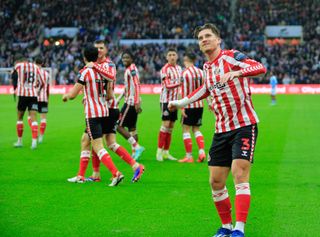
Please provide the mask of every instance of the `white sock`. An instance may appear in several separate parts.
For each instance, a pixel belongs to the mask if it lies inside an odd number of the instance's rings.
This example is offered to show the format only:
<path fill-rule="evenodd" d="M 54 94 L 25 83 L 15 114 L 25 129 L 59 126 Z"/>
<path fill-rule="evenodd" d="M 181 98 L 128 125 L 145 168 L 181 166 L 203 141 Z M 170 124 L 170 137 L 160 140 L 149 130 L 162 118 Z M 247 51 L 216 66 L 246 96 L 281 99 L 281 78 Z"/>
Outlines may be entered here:
<path fill-rule="evenodd" d="M 170 154 L 169 153 L 169 150 L 163 150 L 163 154 L 166 155 Z"/>
<path fill-rule="evenodd" d="M 228 224 L 222 224 L 222 227 L 226 229 L 232 230 L 232 224 L 230 223 Z"/>
<path fill-rule="evenodd" d="M 157 148 L 157 154 L 162 154 L 162 150 L 163 152 L 162 148 Z"/>
<path fill-rule="evenodd" d="M 192 158 L 192 153 L 186 153 L 186 158 Z"/>
<path fill-rule="evenodd" d="M 199 149 L 199 155 L 202 154 L 206 153 L 205 152 L 204 149 Z"/>
<path fill-rule="evenodd" d="M 236 222 L 236 224 L 234 230 L 238 230 L 242 232 L 243 234 L 244 232 L 245 223 L 243 222 Z"/>
<path fill-rule="evenodd" d="M 37 139 L 32 139 L 32 145 L 36 145 L 37 143 Z"/>
<path fill-rule="evenodd" d="M 18 137 L 18 143 L 22 143 L 22 137 Z"/>

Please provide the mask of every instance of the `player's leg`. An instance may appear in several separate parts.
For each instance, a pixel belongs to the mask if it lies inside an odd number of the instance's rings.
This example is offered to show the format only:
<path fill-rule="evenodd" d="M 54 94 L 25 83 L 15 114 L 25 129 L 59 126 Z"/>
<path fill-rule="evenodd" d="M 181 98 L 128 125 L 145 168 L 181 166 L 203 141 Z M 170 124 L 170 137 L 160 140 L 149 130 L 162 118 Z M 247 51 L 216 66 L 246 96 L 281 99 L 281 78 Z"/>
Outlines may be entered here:
<path fill-rule="evenodd" d="M 146 150 L 145 149 L 143 146 L 137 145 L 134 147 L 132 147 L 133 154 L 132 157 L 136 160 L 137 160 L 141 157 L 142 153 Z M 136 128 L 136 122 L 132 122 L 132 123 L 129 127 L 129 131 L 132 137 L 134 137 L 137 142 L 138 140 L 138 136 Z"/>
<path fill-rule="evenodd" d="M 212 191 L 212 196 L 214 203 L 222 224 L 222 227 L 218 229 L 217 233 L 214 235 L 215 237 L 226 236 L 230 236 L 232 231 L 231 203 L 226 185 L 226 181 L 231 168 L 232 160 L 232 155 L 231 146 L 229 145 L 230 133 L 223 134 L 215 134 L 213 140 L 212 144 L 209 151 L 208 160 L 209 169 L 210 175 L 209 179 Z"/>
<path fill-rule="evenodd" d="M 131 135 L 129 131 L 124 128 L 127 127 L 131 127 L 133 123 L 134 124 L 134 128 L 137 120 L 137 114 L 135 110 L 134 106 L 129 106 L 126 102 L 121 109 L 120 118 L 118 124 L 117 130 L 131 145 L 132 151 L 132 155 L 135 159 L 135 150 L 140 148 L 140 146 L 135 138 Z"/>
<path fill-rule="evenodd" d="M 183 137 L 184 145 L 186 153 L 185 157 L 183 159 L 179 160 L 179 162 L 186 163 L 193 163 L 194 161 L 192 155 L 192 141 L 190 133 L 190 126 L 185 124 L 184 125 L 184 121 L 182 126 L 183 128 Z"/>
<path fill-rule="evenodd" d="M 132 179 L 132 182 L 137 182 L 140 178 L 142 174 L 144 171 L 144 166 L 135 161 L 127 151 L 126 149 L 117 143 L 115 134 L 113 133 L 109 133 L 105 135 L 106 141 L 108 148 L 112 150 L 114 152 L 125 162 L 132 167 L 133 171 L 134 171 L 134 175 Z"/>
<path fill-rule="evenodd" d="M 162 120 L 160 129 L 158 137 L 158 146 L 156 155 L 156 159 L 159 161 L 163 161 L 163 151 L 167 135 L 167 133 L 169 126 L 170 121 L 168 120 Z"/>
<path fill-rule="evenodd" d="M 35 110 L 30 110 L 29 113 L 31 118 L 32 124 L 31 122 L 32 136 L 32 144 L 31 149 L 36 149 L 37 147 L 38 131 L 37 113 L 37 111 Z"/>
<path fill-rule="evenodd" d="M 205 154 L 204 145 L 204 138 L 200 130 L 200 127 L 198 126 L 193 126 L 192 130 L 193 130 L 194 135 L 196 139 L 196 142 L 198 146 L 199 151 L 198 152 L 198 160 L 196 161 L 200 162 L 203 162 L 206 156 Z"/>
<path fill-rule="evenodd" d="M 172 133 L 174 127 L 175 121 L 177 119 L 172 119 L 171 121 L 170 119 L 167 129 L 167 131 L 164 145 L 163 152 L 163 158 L 165 159 L 172 160 L 176 161 L 177 159 L 170 154 L 169 151 L 171 143 Z"/>
<path fill-rule="evenodd" d="M 232 155 L 233 159 L 232 166 L 232 173 L 234 181 L 236 192 L 235 202 L 236 218 L 236 224 L 234 229 L 238 234 L 239 236 L 244 235 L 244 227 L 247 220 L 250 204 L 251 198 L 250 185 L 249 181 L 251 164 L 253 161 L 253 157 L 257 135 L 258 131 L 256 125 L 251 125 L 236 130 L 236 135 L 233 140 L 232 149 Z"/>
<path fill-rule="evenodd" d="M 232 219 L 231 210 L 232 208 L 227 188 L 226 187 L 226 182 L 228 175 L 230 171 L 230 167 L 209 166 L 210 177 L 209 179 L 212 191 L 212 196 L 214 203 L 222 224 L 222 227 L 218 229 L 217 233 L 214 236 L 218 237 L 223 236 L 230 236 L 232 229 Z"/>
<path fill-rule="evenodd" d="M 81 183 L 85 182 L 85 172 L 86 172 L 90 157 L 90 140 L 89 136 L 85 133 L 84 132 L 81 138 L 81 146 L 80 161 L 78 175 L 72 178 L 68 179 L 68 182 L 77 183 Z"/>
<path fill-rule="evenodd" d="M 38 104 L 37 97 L 28 97 L 28 105 L 27 105 L 29 113 L 31 120 L 32 138 L 32 142 L 31 149 L 35 149 L 37 148 L 38 130 L 37 114 L 38 110 Z"/>
<path fill-rule="evenodd" d="M 27 106 L 25 99 L 25 97 L 18 96 L 17 111 L 17 121 L 16 126 L 17 136 L 18 138 L 16 143 L 14 143 L 14 147 L 18 148 L 23 146 L 22 142 L 22 138 L 24 127 L 23 120 L 24 114 L 26 110 Z"/>
<path fill-rule="evenodd" d="M 87 131 L 90 138 L 93 149 L 96 153 L 98 156 L 100 160 L 104 165 L 111 173 L 113 178 L 109 186 L 116 186 L 122 181 L 124 177 L 114 164 L 110 156 L 105 148 L 104 149 L 103 142 L 103 129 L 104 131 L 106 125 L 104 124 L 106 119 L 106 117 L 102 118 L 92 118 L 86 119 L 87 127 Z"/>
<path fill-rule="evenodd" d="M 18 138 L 16 143 L 14 143 L 14 147 L 17 147 L 18 148 L 23 146 L 22 139 L 24 127 L 23 120 L 23 118 L 25 111 L 19 111 L 18 109 L 17 114 L 17 121 L 16 126 L 17 136 Z"/>
<path fill-rule="evenodd" d="M 40 117 L 40 131 L 39 140 L 38 138 L 39 143 L 41 143 L 43 142 L 43 138 L 47 125 L 47 118 L 48 107 L 48 103 L 44 102 L 40 102 L 39 104 L 38 102 Z"/>

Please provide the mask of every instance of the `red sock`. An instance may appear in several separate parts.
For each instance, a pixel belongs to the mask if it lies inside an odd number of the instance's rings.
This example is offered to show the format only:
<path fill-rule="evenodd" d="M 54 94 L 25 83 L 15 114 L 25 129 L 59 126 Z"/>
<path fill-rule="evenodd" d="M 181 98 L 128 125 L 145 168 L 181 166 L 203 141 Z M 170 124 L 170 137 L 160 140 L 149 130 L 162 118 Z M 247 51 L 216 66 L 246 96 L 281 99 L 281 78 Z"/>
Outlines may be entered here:
<path fill-rule="evenodd" d="M 235 185 L 236 191 L 235 203 L 236 215 L 236 221 L 238 222 L 242 222 L 246 223 L 247 218 L 249 210 L 250 204 L 250 187 L 249 183 L 243 183 Z"/>
<path fill-rule="evenodd" d="M 16 128 L 18 137 L 21 138 L 23 134 L 23 130 L 24 126 L 23 121 L 17 121 Z"/>
<path fill-rule="evenodd" d="M 102 149 L 98 152 L 98 155 L 100 160 L 107 168 L 112 173 L 113 177 L 116 177 L 117 175 L 118 170 L 114 164 L 110 156 L 107 151 L 104 148 Z"/>
<path fill-rule="evenodd" d="M 201 132 L 200 131 L 196 131 L 198 132 L 195 132 L 196 141 L 199 149 L 204 149 L 204 138 Z"/>
<path fill-rule="evenodd" d="M 38 135 L 38 123 L 36 122 L 32 122 L 31 129 L 32 127 L 32 139 L 37 139 Z"/>
<path fill-rule="evenodd" d="M 225 188 L 222 190 L 212 191 L 212 194 L 215 205 L 222 223 L 223 224 L 228 224 L 232 223 L 231 208 L 231 204 L 227 189 Z"/>
<path fill-rule="evenodd" d="M 161 126 L 158 138 L 158 148 L 162 149 L 164 147 L 165 143 L 166 135 L 167 135 L 166 128 L 162 126 Z"/>
<path fill-rule="evenodd" d="M 190 133 L 184 133 L 183 136 L 184 144 L 186 152 L 187 153 L 192 153 L 192 142 L 191 138 Z"/>
<path fill-rule="evenodd" d="M 117 143 L 114 143 L 108 147 L 115 152 L 118 156 L 128 164 L 131 166 L 133 166 L 136 162 L 125 149 L 126 148 L 124 148 L 118 144 Z"/>
<path fill-rule="evenodd" d="M 78 176 L 80 176 L 84 177 L 85 175 L 86 170 L 89 162 L 90 156 L 90 151 L 83 151 L 81 152 L 80 161 L 80 167 L 79 169 Z"/>
<path fill-rule="evenodd" d="M 31 129 L 32 127 L 32 123 L 31 118 L 32 117 L 28 116 L 28 124 L 30 127 Z"/>
<path fill-rule="evenodd" d="M 171 133 L 172 129 L 169 129 L 166 134 L 165 142 L 164 146 L 164 150 L 169 150 L 171 142 Z"/>
<path fill-rule="evenodd" d="M 40 125 L 40 135 L 44 135 L 44 134 L 46 127 L 46 120 L 44 119 L 42 119 Z"/>
<path fill-rule="evenodd" d="M 94 150 L 92 150 L 92 163 L 93 171 L 96 172 L 100 172 L 100 160 L 98 156 Z"/>

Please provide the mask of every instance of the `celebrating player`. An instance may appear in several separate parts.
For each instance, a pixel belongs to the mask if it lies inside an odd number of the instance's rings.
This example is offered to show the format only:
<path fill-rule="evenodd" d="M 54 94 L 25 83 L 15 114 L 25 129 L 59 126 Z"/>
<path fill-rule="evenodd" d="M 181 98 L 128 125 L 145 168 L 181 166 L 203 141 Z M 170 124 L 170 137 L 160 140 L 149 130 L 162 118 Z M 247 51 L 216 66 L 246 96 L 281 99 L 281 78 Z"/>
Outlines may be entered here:
<path fill-rule="evenodd" d="M 13 145 L 16 147 L 22 147 L 22 138 L 24 125 L 23 122 L 23 117 L 27 107 L 31 120 L 32 138 L 32 142 L 31 149 L 37 149 L 38 125 L 36 115 L 38 108 L 38 104 L 37 97 L 39 88 L 43 86 L 44 84 L 40 69 L 36 64 L 27 61 L 21 58 L 14 66 L 14 71 L 17 76 L 17 83 L 17 87 L 15 92 L 18 96 L 17 115 L 17 129 L 18 141 Z"/>
<path fill-rule="evenodd" d="M 163 161 L 163 159 L 178 160 L 169 154 L 169 150 L 171 142 L 171 135 L 174 125 L 174 124 L 177 119 L 177 111 L 172 112 L 168 110 L 168 103 L 173 100 L 177 100 L 178 96 L 179 89 L 182 69 L 178 64 L 177 66 L 178 55 L 176 50 L 169 48 L 166 54 L 167 63 L 162 68 L 160 72 L 162 88 L 160 98 L 160 103 L 162 115 L 162 122 L 158 138 L 158 147 L 156 157 L 157 161 Z"/>
<path fill-rule="evenodd" d="M 266 73 L 265 67 L 260 63 L 249 58 L 241 52 L 234 50 L 222 50 L 220 47 L 221 42 L 220 33 L 216 26 L 212 24 L 206 24 L 197 28 L 195 32 L 201 50 L 206 56 L 208 60 L 204 65 L 205 82 L 202 86 L 186 97 L 180 100 L 173 101 L 169 103 L 169 108 L 172 109 L 180 108 L 204 98 L 210 95 L 213 97 L 213 106 L 216 117 L 216 125 L 215 133 L 211 147 L 209 151 L 208 162 L 210 173 L 210 181 L 212 189 L 212 194 L 214 202 L 222 223 L 222 227 L 217 232 L 214 236 L 226 236 L 239 237 L 244 236 L 244 227 L 247 219 L 250 203 L 250 189 L 249 180 L 250 170 L 254 152 L 258 130 L 257 129 L 258 118 L 251 101 L 250 82 L 249 77 L 261 75 Z M 232 231 L 231 204 L 226 186 L 226 181 L 230 170 L 232 174 L 236 191 L 235 203 L 236 221 L 236 225 Z"/>
<path fill-rule="evenodd" d="M 137 182 L 140 178 L 144 170 L 144 166 L 133 160 L 132 158 L 126 150 L 116 142 L 115 134 L 117 125 L 116 124 L 119 118 L 119 110 L 115 100 L 113 92 L 114 86 L 114 82 L 116 78 L 116 71 L 115 64 L 106 56 L 107 52 L 106 46 L 104 41 L 95 41 L 94 45 L 98 50 L 98 56 L 97 63 L 93 63 L 91 62 L 87 63 L 87 67 L 93 68 L 97 72 L 106 80 L 108 80 L 108 84 L 103 89 L 106 95 L 108 100 L 105 104 L 109 111 L 109 115 L 106 119 L 106 124 L 105 137 L 107 142 L 107 146 L 132 167 L 134 171 L 134 175 L 132 179 L 133 182 Z M 78 175 L 72 178 L 68 179 L 69 182 L 80 182 L 80 183 L 85 181 L 84 175 L 86 171 L 90 157 L 90 140 L 86 129 L 84 134 L 82 135 L 81 144 L 81 149 L 80 166 L 79 170 Z M 88 178 L 89 181 L 100 181 L 100 161 L 97 155 L 93 149 L 92 154 L 93 175 Z"/>
<path fill-rule="evenodd" d="M 122 57 L 122 61 L 126 69 L 124 75 L 124 79 L 125 89 L 123 93 L 117 100 L 119 102 L 122 97 L 125 96 L 125 103 L 122 108 L 120 118 L 118 125 L 118 131 L 122 134 L 126 133 L 125 127 L 127 127 L 132 137 L 138 142 L 138 135 L 136 130 L 136 126 L 138 115 L 141 111 L 140 88 L 139 73 L 137 68 L 134 63 L 134 58 L 131 52 L 127 50 L 127 51 L 123 52 Z M 132 144 L 132 151 L 134 159 L 137 160 L 141 155 L 145 148 L 136 143 L 137 144 Z"/>
<path fill-rule="evenodd" d="M 198 128 L 202 125 L 203 103 L 201 100 L 194 103 L 188 105 L 181 110 L 182 117 L 183 135 L 184 144 L 186 152 L 186 155 L 184 159 L 179 160 L 179 162 L 186 163 L 190 163 L 194 162 L 192 155 L 192 142 L 190 132 L 191 127 L 199 149 L 199 156 L 197 161 L 202 162 L 205 158 L 204 143 L 204 139 L 202 134 Z M 203 74 L 202 70 L 194 66 L 196 58 L 195 54 L 189 52 L 185 54 L 183 59 L 185 68 L 182 74 L 182 97 L 186 96 L 199 87 L 203 84 Z"/>
<path fill-rule="evenodd" d="M 105 81 L 102 77 L 96 70 L 92 68 L 84 67 L 80 72 L 78 80 L 70 92 L 62 96 L 64 103 L 70 99 L 74 99 L 83 88 L 85 96 L 85 104 L 84 102 L 85 109 L 87 130 L 94 150 L 98 156 L 100 160 L 109 170 L 112 174 L 113 178 L 109 186 L 116 186 L 123 180 L 124 176 L 121 172 L 119 172 L 105 148 L 104 148 L 102 139 L 103 135 L 107 133 L 107 120 L 108 110 L 105 104 L 105 99 L 104 86 Z M 87 65 L 90 62 L 95 62 L 98 57 L 98 49 L 92 46 L 88 46 L 84 51 L 84 61 Z"/>

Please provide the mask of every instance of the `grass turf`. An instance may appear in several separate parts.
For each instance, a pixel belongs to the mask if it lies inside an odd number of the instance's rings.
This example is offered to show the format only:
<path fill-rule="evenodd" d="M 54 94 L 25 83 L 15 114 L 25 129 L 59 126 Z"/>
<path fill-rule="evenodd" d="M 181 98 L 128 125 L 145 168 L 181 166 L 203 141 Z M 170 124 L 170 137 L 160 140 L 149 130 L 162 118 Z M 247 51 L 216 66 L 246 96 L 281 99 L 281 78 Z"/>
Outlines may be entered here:
<path fill-rule="evenodd" d="M 113 159 L 118 167 L 126 176 L 125 181 L 119 187 L 111 188 L 106 186 L 110 176 L 105 168 L 101 167 L 103 183 L 70 184 L 65 179 L 76 175 L 79 160 L 80 138 L 84 128 L 84 116 L 80 98 L 65 104 L 61 102 L 61 96 L 51 96 L 47 129 L 43 143 L 34 151 L 30 151 L 31 139 L 31 131 L 25 122 L 24 147 L 16 150 L 11 146 L 16 139 L 15 125 L 16 121 L 15 105 L 11 96 L 1 95 L 0 152 L 0 236 L 47 236 L 113 236 L 118 237 L 165 236 L 180 237 L 211 236 L 220 225 L 211 197 L 211 192 L 208 183 L 208 172 L 206 164 L 182 164 L 168 161 L 161 163 L 154 160 L 160 123 L 158 96 L 143 96 L 143 111 L 138 121 L 139 142 L 147 148 L 140 162 L 146 166 L 146 172 L 139 183 L 131 184 L 132 170 L 127 165 L 111 152 Z M 320 172 L 319 158 L 320 146 L 319 138 L 320 126 L 319 96 L 286 95 L 278 96 L 278 105 L 270 106 L 269 95 L 255 95 L 253 100 L 260 119 L 258 141 L 255 154 L 255 163 L 252 170 L 251 181 L 252 202 L 245 236 L 257 237 L 278 236 L 317 236 L 320 230 L 318 220 L 320 209 L 319 201 L 320 187 L 318 180 Z M 171 152 L 174 156 L 182 158 L 184 154 L 181 126 L 177 123 L 173 133 Z M 206 151 L 210 145 L 214 129 L 213 115 L 205 109 L 202 131 L 205 137 Z M 234 201 L 234 190 L 231 177 L 228 181 L 229 193 Z M 118 142 L 129 149 L 128 143 L 118 135 Z M 86 175 L 92 174 L 90 165 Z M 194 142 L 194 157 L 197 152 Z"/>

